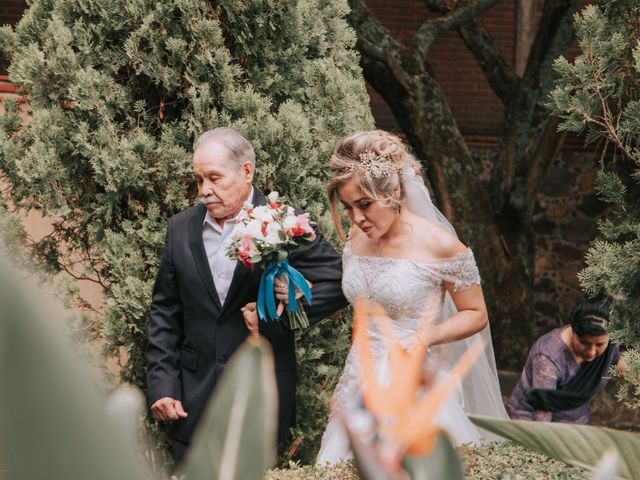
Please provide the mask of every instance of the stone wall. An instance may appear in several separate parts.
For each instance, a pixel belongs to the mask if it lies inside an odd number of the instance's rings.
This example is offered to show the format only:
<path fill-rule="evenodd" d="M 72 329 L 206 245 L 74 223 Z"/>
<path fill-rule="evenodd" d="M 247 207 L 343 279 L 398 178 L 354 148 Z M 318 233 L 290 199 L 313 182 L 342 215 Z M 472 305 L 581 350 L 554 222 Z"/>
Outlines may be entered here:
<path fill-rule="evenodd" d="M 585 266 L 584 257 L 589 244 L 598 234 L 597 223 L 607 212 L 610 207 L 598 199 L 594 187 L 598 166 L 594 160 L 593 150 L 567 149 L 551 165 L 539 194 L 534 218 L 536 235 L 535 299 L 536 319 L 536 329 L 541 334 L 556 326 L 567 322 L 573 305 L 583 297 L 577 278 L 577 273 Z"/>
<path fill-rule="evenodd" d="M 536 337 L 568 321 L 569 315 L 574 304 L 583 297 L 576 274 L 585 266 L 584 257 L 590 243 L 598 235 L 597 222 L 609 211 L 609 207 L 598 199 L 595 190 L 595 181 L 598 168 L 592 149 L 583 147 L 580 139 L 569 139 L 559 155 L 551 165 L 538 194 L 534 216 L 534 227 L 536 236 L 535 287 Z M 491 160 L 494 150 L 488 147 L 482 148 L 475 147 L 472 151 L 481 171 L 481 177 L 487 181 L 491 168 Z"/>

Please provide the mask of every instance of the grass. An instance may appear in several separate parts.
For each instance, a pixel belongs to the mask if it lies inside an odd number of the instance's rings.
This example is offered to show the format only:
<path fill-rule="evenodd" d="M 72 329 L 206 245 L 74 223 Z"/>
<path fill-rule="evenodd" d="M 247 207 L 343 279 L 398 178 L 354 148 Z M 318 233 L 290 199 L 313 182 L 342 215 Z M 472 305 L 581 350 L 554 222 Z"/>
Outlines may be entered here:
<path fill-rule="evenodd" d="M 549 479 L 580 480 L 589 478 L 589 473 L 582 469 L 570 466 L 541 454 L 531 451 L 510 442 L 487 442 L 478 447 L 463 446 L 457 449 L 464 466 L 466 480 L 518 480 L 533 479 L 540 480 Z M 352 462 L 344 462 L 332 467 L 290 465 L 290 468 L 271 470 L 265 475 L 265 480 L 355 480 L 359 478 Z"/>

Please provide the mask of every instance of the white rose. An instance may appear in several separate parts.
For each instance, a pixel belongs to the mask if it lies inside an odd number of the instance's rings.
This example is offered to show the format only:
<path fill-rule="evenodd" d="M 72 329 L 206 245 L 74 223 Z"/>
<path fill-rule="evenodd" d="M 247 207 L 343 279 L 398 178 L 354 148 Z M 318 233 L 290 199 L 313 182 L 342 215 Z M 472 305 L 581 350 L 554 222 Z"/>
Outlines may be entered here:
<path fill-rule="evenodd" d="M 286 230 L 294 228 L 297 224 L 297 220 L 295 216 L 289 215 L 283 220 L 282 224 L 284 229 Z"/>
<path fill-rule="evenodd" d="M 254 209 L 253 214 L 254 218 L 263 222 L 270 222 L 274 219 L 273 218 L 271 211 L 267 206 L 259 206 Z"/>
<path fill-rule="evenodd" d="M 244 231 L 246 235 L 252 238 L 260 238 L 260 239 L 264 238 L 262 234 L 261 228 L 262 226 L 262 222 L 256 219 L 249 222 L 246 226 Z"/>
<path fill-rule="evenodd" d="M 279 193 L 276 191 L 272 191 L 267 197 L 267 198 L 269 201 L 269 203 L 275 203 L 277 202 L 279 197 Z"/>
<path fill-rule="evenodd" d="M 241 222 L 237 222 L 234 227 L 232 231 L 232 238 L 234 239 L 238 239 L 245 235 L 246 228 L 245 224 Z"/>
<path fill-rule="evenodd" d="M 267 227 L 267 231 L 266 240 L 268 244 L 275 245 L 282 243 L 282 240 L 279 233 L 281 229 L 280 225 L 275 222 L 271 222 Z"/>

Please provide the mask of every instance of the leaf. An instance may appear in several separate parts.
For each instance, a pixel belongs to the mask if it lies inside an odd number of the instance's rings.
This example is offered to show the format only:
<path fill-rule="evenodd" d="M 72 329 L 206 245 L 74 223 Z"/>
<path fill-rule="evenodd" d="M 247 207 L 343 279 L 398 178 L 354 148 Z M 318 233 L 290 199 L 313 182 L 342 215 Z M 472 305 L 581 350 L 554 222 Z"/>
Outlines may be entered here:
<path fill-rule="evenodd" d="M 618 455 L 615 450 L 611 449 L 606 452 L 599 461 L 596 467 L 592 480 L 613 480 L 617 478 L 619 460 Z"/>
<path fill-rule="evenodd" d="M 19 280 L 20 275 L 10 269 L 0 259 L 0 378 L 0 445 L 4 445 L 4 456 L 11 480 L 28 480 L 39 479 L 56 480 L 81 479 L 111 480 L 115 478 L 148 479 L 136 457 L 136 451 L 118 425 L 110 421 L 104 411 L 105 401 L 91 376 L 72 355 L 73 348 L 66 343 L 56 327 L 63 327 L 63 322 L 55 313 L 59 309 L 43 296 L 35 285 Z"/>
<path fill-rule="evenodd" d="M 353 431 L 348 422 L 342 422 L 349 439 L 351 448 L 353 452 L 355 465 L 358 472 L 358 475 L 361 480 L 392 480 L 393 474 L 384 463 L 380 457 L 380 453 L 375 445 L 368 445 L 361 440 L 358 434 Z"/>
<path fill-rule="evenodd" d="M 275 458 L 277 419 L 277 399 L 274 366 L 269 344 L 264 340 L 250 336 L 231 358 L 205 410 L 181 470 L 188 480 L 243 480 L 262 479 L 264 472 L 271 467 Z"/>
<path fill-rule="evenodd" d="M 405 468 L 413 480 L 422 479 L 433 479 L 462 480 L 464 479 L 463 469 L 456 451 L 449 438 L 444 432 L 440 432 L 437 438 L 435 447 L 428 455 L 422 456 L 405 456 L 403 464 Z"/>
<path fill-rule="evenodd" d="M 630 433 L 584 425 L 576 425 L 557 423 L 524 421 L 520 420 L 502 420 L 481 416 L 469 416 L 472 422 L 481 427 L 533 450 L 538 451 L 548 456 L 565 462 L 569 464 L 592 470 L 596 467 L 599 460 L 609 449 L 614 448 L 619 455 L 619 478 L 626 478 L 630 479 L 640 471 L 640 436 Z"/>
<path fill-rule="evenodd" d="M 126 440 L 133 450 L 139 448 L 139 435 L 142 424 L 142 419 L 144 415 L 145 401 L 142 392 L 137 388 L 133 386 L 121 386 L 112 392 L 107 399 L 105 411 L 110 421 L 115 424 L 119 424 L 119 428 L 126 434 Z"/>

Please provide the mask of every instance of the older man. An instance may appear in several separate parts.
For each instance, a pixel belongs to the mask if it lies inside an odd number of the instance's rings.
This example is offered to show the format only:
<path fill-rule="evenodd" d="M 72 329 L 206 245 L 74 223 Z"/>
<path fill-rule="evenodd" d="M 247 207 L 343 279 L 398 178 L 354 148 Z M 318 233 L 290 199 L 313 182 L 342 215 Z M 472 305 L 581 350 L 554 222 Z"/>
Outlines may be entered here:
<path fill-rule="evenodd" d="M 196 143 L 193 159 L 193 168 L 201 203 L 174 216 L 169 221 L 164 251 L 154 287 L 149 317 L 147 358 L 148 362 L 147 387 L 152 414 L 159 420 L 172 421 L 172 452 L 177 464 L 181 461 L 203 409 L 229 358 L 251 332 L 260 331 L 271 343 L 275 359 L 275 371 L 279 397 L 278 442 L 283 441 L 294 418 L 296 369 L 293 333 L 279 322 L 255 324 L 254 303 L 257 297 L 260 274 L 227 257 L 225 253 L 237 217 L 244 203 L 249 200 L 255 205 L 266 204 L 265 196 L 253 186 L 255 155 L 250 142 L 236 130 L 229 128 L 217 128 L 203 134 Z M 339 256 L 318 232 L 316 240 L 309 246 L 291 256 L 290 261 L 312 284 L 313 303 L 306 309 L 311 325 L 346 305 L 341 289 L 341 262 Z"/>

